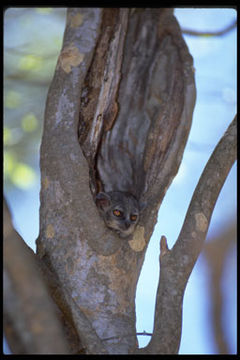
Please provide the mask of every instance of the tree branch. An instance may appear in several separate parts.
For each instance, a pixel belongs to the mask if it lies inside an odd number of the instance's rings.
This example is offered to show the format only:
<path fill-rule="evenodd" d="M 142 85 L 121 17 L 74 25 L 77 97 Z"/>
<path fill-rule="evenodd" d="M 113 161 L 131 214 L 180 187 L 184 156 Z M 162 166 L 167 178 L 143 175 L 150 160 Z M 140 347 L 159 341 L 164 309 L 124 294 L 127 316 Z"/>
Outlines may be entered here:
<path fill-rule="evenodd" d="M 57 354 L 62 353 L 66 354 L 70 353 L 69 347 L 65 340 L 65 336 L 62 330 L 62 326 L 56 316 L 56 309 L 53 304 L 48 292 L 49 291 L 52 298 L 64 315 L 76 329 L 81 339 L 82 346 L 87 349 L 87 353 L 107 353 L 99 338 L 95 332 L 86 316 L 81 311 L 66 289 L 61 289 L 61 285 L 56 277 L 45 264 L 38 258 L 14 229 L 12 225 L 10 214 L 6 203 L 4 200 L 4 315 L 5 331 L 11 350 L 15 353 Z"/>
<path fill-rule="evenodd" d="M 36 259 L 34 254 L 19 235 L 13 228 L 9 211 L 6 203 L 4 201 L 4 326 L 4 330 L 12 352 L 20 354 L 52 354 L 69 353 L 69 349 L 62 330 L 62 326 L 56 316 L 56 310 L 48 293 L 43 280 L 36 265 Z"/>
<path fill-rule="evenodd" d="M 160 257 L 160 278 L 157 293 L 153 335 L 151 340 L 147 347 L 139 350 L 140 353 L 174 354 L 178 353 L 181 336 L 182 318 L 182 307 L 184 291 L 189 277 L 202 248 L 206 236 L 212 213 L 220 191 L 231 168 L 236 158 L 236 140 L 237 136 L 236 125 L 236 117 L 235 117 L 212 154 L 201 176 L 190 203 L 181 232 L 172 250 L 168 250 L 165 239 L 161 239 L 161 247 L 166 253 Z"/>
<path fill-rule="evenodd" d="M 236 125 L 237 119 L 237 115 L 235 117 L 225 133 L 217 145 L 208 162 L 201 176 L 192 198 L 181 232 L 177 241 L 172 250 L 176 256 L 182 256 L 188 253 L 193 263 L 196 261 L 202 248 L 208 229 L 213 210 L 222 187 L 231 168 L 236 159 L 237 129 Z M 186 261 L 185 269 L 188 265 Z"/>
<path fill-rule="evenodd" d="M 60 244 L 57 232 L 65 239 L 64 233 L 70 220 L 72 229 L 78 229 L 82 238 L 86 237 L 85 233 L 87 230 L 90 239 L 94 239 L 91 244 L 94 248 L 103 253 L 113 252 L 120 244 L 111 236 L 112 241 L 101 241 L 106 235 L 106 229 L 98 215 L 89 187 L 89 169 L 87 161 L 79 145 L 77 135 L 77 128 L 79 120 L 79 99 L 86 74 L 91 63 L 100 30 L 102 14 L 102 10 L 93 8 L 69 8 L 67 18 L 67 26 L 65 31 L 62 50 L 59 57 L 54 77 L 50 86 L 46 105 L 44 127 L 41 149 L 41 157 L 40 161 L 41 171 L 41 182 L 40 235 L 37 241 L 37 253 L 42 257 L 46 251 L 43 239 L 47 234 L 47 238 L 57 237 Z M 58 230 L 54 229 L 56 213 L 51 210 L 48 215 L 41 215 L 46 200 L 49 209 L 56 204 L 56 198 L 58 205 L 59 226 Z M 87 42 L 82 34 L 90 34 Z M 74 207 L 79 210 L 73 215 L 71 211 Z M 88 212 L 86 212 L 86 204 L 88 204 Z M 96 231 L 99 236 L 95 237 Z M 63 195 L 64 200 L 60 201 Z M 69 215 L 66 214 L 69 209 Z M 45 231 L 47 227 L 49 231 Z"/>
<path fill-rule="evenodd" d="M 215 36 L 220 36 L 224 35 L 229 32 L 236 27 L 237 23 L 237 21 L 235 21 L 223 29 L 218 31 L 199 31 L 183 28 L 182 29 L 182 33 L 186 35 L 195 36 Z"/>
<path fill-rule="evenodd" d="M 42 185 L 41 189 L 40 228 L 40 233 L 37 243 L 37 252 L 42 261 L 51 269 L 61 285 L 50 284 L 57 289 L 57 294 L 51 293 L 54 299 L 64 314 L 74 325 L 80 339 L 87 353 L 106 353 L 103 345 L 87 318 L 75 299 L 73 294 L 81 287 L 75 283 L 75 278 L 72 273 L 76 269 L 74 264 L 79 264 L 79 254 L 76 248 L 81 245 L 80 238 L 84 243 L 89 236 L 95 240 L 93 246 L 97 246 L 98 240 L 105 236 L 106 230 L 100 219 L 89 188 L 89 170 L 88 165 L 79 145 L 77 135 L 77 129 L 79 118 L 79 99 L 84 79 L 90 65 L 99 34 L 103 10 L 94 8 L 70 8 L 67 14 L 67 24 L 64 36 L 63 48 L 59 57 L 56 72 L 50 87 L 46 106 L 43 138 L 41 148 L 41 177 Z M 56 250 L 61 248 L 62 242 L 66 247 L 66 252 L 56 255 Z M 54 253 L 54 262 L 50 257 L 50 253 Z M 88 34 L 87 40 L 82 34 Z M 104 245 L 100 250 L 104 253 Z M 53 267 L 57 264 L 58 271 Z M 70 284 L 69 277 L 74 284 Z M 100 236 L 96 239 L 95 233 Z M 47 209 L 43 208 L 47 203 Z"/>

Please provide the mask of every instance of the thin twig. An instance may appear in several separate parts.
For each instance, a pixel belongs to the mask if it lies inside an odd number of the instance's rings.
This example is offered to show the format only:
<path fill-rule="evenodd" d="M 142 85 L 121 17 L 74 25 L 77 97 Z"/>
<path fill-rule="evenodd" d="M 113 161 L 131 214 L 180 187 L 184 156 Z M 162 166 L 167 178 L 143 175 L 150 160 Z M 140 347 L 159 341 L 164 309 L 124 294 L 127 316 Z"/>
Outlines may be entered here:
<path fill-rule="evenodd" d="M 140 333 L 136 333 L 137 336 L 152 336 L 153 334 L 152 333 L 142 332 Z"/>
<path fill-rule="evenodd" d="M 154 334 L 146 332 L 144 331 L 145 332 L 141 332 L 134 334 L 127 334 L 123 336 L 114 336 L 102 339 L 102 341 L 108 341 L 108 340 L 124 338 L 131 336 L 151 336 Z"/>
<path fill-rule="evenodd" d="M 221 30 L 217 31 L 200 31 L 183 28 L 182 31 L 182 33 L 187 35 L 194 36 L 220 36 L 224 35 L 236 27 L 237 23 L 236 19 L 234 22 L 233 22 L 225 28 Z"/>
<path fill-rule="evenodd" d="M 132 336 L 134 336 L 137 334 L 127 334 L 123 336 L 113 336 L 106 338 L 100 339 L 103 341 L 107 341 L 115 339 L 120 339 Z"/>

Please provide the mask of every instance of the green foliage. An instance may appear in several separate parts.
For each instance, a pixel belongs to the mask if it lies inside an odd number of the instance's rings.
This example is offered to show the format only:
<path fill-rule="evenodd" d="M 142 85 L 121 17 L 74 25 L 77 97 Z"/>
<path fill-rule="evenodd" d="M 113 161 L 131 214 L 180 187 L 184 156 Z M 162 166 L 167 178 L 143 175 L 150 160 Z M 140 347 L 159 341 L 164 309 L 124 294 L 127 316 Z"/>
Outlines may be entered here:
<path fill-rule="evenodd" d="M 28 165 L 23 163 L 18 162 L 14 153 L 13 153 L 6 151 L 4 154 L 4 180 L 9 181 L 9 180 L 16 186 L 24 190 L 35 184 L 36 179 L 36 174 L 34 169 Z"/>
<path fill-rule="evenodd" d="M 43 68 L 43 58 L 40 56 L 32 54 L 28 54 L 23 56 L 19 59 L 19 68 L 20 70 L 33 71 L 37 71 Z"/>

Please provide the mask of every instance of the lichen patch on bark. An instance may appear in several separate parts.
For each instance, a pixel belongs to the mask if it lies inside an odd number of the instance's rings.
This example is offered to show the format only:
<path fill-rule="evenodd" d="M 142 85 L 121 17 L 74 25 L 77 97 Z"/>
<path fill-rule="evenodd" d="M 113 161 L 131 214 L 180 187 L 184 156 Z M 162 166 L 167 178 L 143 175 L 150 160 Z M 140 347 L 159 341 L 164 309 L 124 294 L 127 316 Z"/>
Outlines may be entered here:
<path fill-rule="evenodd" d="M 205 232 L 206 231 L 208 226 L 208 222 L 206 217 L 202 212 L 200 213 L 196 213 L 195 215 L 196 227 L 197 231 Z"/>
<path fill-rule="evenodd" d="M 63 49 L 60 55 L 58 60 L 58 64 L 66 73 L 70 73 L 72 69 L 72 67 L 76 67 L 77 66 L 82 62 L 84 58 L 84 54 L 80 53 L 77 47 L 71 45 L 64 48 Z"/>
<path fill-rule="evenodd" d="M 47 176 L 45 176 L 42 181 L 42 185 L 45 190 L 49 187 L 49 180 Z"/>
<path fill-rule="evenodd" d="M 146 242 L 144 236 L 144 227 L 142 226 L 137 226 L 133 236 L 133 239 L 129 241 L 129 246 L 130 244 L 131 249 L 137 252 L 142 251 L 146 245 Z"/>
<path fill-rule="evenodd" d="M 49 224 L 48 226 L 47 224 L 46 233 L 47 238 L 53 238 L 55 234 L 54 226 L 51 224 Z"/>
<path fill-rule="evenodd" d="M 77 14 L 71 17 L 70 24 L 71 27 L 76 27 L 80 26 L 83 22 L 83 15 L 81 13 L 77 13 Z"/>

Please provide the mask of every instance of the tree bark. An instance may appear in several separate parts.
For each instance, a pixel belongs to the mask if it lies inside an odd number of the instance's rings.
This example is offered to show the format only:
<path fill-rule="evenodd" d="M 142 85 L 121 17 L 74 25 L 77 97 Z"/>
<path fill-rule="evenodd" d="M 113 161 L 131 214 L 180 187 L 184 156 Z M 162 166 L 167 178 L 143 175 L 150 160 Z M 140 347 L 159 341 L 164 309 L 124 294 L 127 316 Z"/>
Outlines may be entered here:
<path fill-rule="evenodd" d="M 69 346 L 65 338 L 62 326 L 57 317 L 56 307 L 49 295 L 39 268 L 40 266 L 38 259 L 33 252 L 25 243 L 18 233 L 13 228 L 9 211 L 6 203 L 4 200 L 4 242 L 3 242 L 4 256 L 4 331 L 11 349 L 13 353 L 24 354 L 60 354 L 69 352 Z"/>

